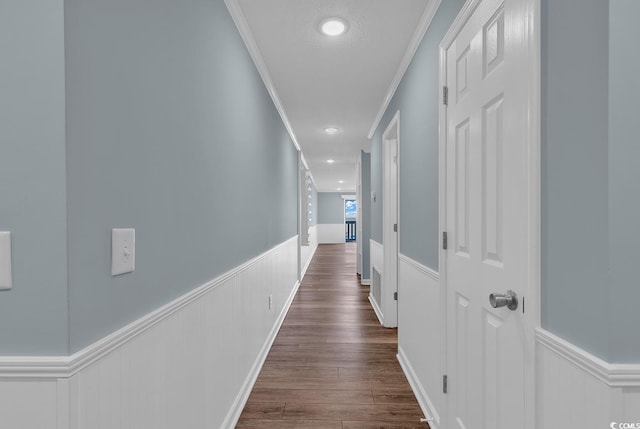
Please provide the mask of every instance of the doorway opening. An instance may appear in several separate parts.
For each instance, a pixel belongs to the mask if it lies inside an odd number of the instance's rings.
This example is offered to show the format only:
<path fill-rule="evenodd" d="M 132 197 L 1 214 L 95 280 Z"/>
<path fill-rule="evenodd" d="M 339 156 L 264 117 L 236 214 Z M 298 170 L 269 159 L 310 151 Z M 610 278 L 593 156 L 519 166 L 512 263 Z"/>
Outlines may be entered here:
<path fill-rule="evenodd" d="M 399 243 L 398 237 L 399 225 L 398 219 L 399 195 L 398 189 L 399 183 L 400 112 L 398 110 L 382 135 L 382 152 L 383 193 L 384 197 L 383 204 L 383 268 L 381 290 L 381 298 L 382 322 L 385 327 L 397 327 L 398 292 L 398 265 Z"/>
<path fill-rule="evenodd" d="M 357 201 L 353 199 L 345 199 L 344 202 L 345 224 L 345 242 L 352 242 L 356 241 L 357 237 L 356 230 L 357 208 Z"/>

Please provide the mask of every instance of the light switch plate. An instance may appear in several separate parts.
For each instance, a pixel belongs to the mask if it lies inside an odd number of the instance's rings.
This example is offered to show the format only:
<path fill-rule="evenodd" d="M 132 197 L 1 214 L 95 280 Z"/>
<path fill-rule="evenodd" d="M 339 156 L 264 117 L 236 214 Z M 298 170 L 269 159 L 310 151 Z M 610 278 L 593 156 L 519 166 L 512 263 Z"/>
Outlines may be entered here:
<path fill-rule="evenodd" d="M 11 250 L 11 236 L 10 232 L 2 231 L 0 233 L 0 290 L 7 290 L 12 289 L 12 273 Z"/>
<path fill-rule="evenodd" d="M 133 272 L 135 269 L 135 229 L 131 228 L 114 228 L 112 231 L 112 260 L 111 275 L 113 276 Z"/>

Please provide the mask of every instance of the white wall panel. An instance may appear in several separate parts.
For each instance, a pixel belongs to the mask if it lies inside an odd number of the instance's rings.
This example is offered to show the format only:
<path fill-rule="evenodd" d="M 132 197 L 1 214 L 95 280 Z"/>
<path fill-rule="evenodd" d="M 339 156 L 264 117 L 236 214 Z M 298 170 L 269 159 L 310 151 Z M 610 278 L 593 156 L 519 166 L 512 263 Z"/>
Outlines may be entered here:
<path fill-rule="evenodd" d="M 229 428 L 234 426 L 297 289 L 297 236 L 281 245 L 180 298 L 91 346 L 66 359 L 66 373 L 61 367 L 59 358 L 0 357 L 0 427 L 15 428 L 99 429 L 136 428 L 170 429 L 175 428 Z M 269 309 L 269 295 L 273 296 L 273 306 Z"/>
<path fill-rule="evenodd" d="M 441 305 L 442 293 L 440 286 L 438 273 L 401 254 L 399 259 L 398 304 L 398 339 L 399 359 L 421 407 L 428 418 L 433 419 L 431 425 L 435 428 L 440 427 L 441 415 L 445 415 L 445 398 L 441 388 L 443 369 L 443 355 L 444 351 L 443 324 L 444 316 Z"/>
<path fill-rule="evenodd" d="M 340 224 L 317 224 L 318 243 L 324 244 L 339 243 L 345 243 L 345 227 L 344 223 Z"/>
<path fill-rule="evenodd" d="M 640 365 L 623 365 L 609 364 L 547 331 L 539 329 L 537 335 L 536 357 L 537 387 L 536 427 L 545 428 L 577 427 L 592 428 L 609 428 L 612 422 L 640 423 Z"/>
<path fill-rule="evenodd" d="M 383 273 L 383 245 L 374 240 L 370 240 L 370 266 L 372 270 L 374 266 L 380 273 Z M 372 278 L 371 274 L 369 278 Z"/>
<path fill-rule="evenodd" d="M 9 380 L 0 382 L 0 427 L 27 429 L 55 428 L 57 415 L 56 403 L 57 393 L 57 384 L 55 380 Z"/>
<path fill-rule="evenodd" d="M 374 240 L 370 240 L 370 271 L 371 291 L 376 287 L 382 287 L 374 284 L 376 280 L 374 278 L 374 269 L 380 274 L 380 281 L 382 281 L 384 264 L 383 255 L 384 250 L 383 245 Z M 376 314 L 381 324 L 383 324 L 384 318 L 381 307 L 381 303 L 377 302 L 373 294 L 370 292 L 369 299 Z"/>
<path fill-rule="evenodd" d="M 301 257 L 302 275 L 303 277 L 314 255 L 318 245 L 318 236 L 317 225 L 314 225 L 309 228 L 309 246 L 301 246 Z"/>

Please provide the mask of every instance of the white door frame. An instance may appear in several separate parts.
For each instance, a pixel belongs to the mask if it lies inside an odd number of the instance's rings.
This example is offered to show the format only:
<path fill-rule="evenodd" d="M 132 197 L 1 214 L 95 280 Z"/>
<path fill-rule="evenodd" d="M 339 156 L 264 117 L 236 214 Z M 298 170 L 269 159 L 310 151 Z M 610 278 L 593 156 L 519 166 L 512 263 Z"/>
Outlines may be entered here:
<path fill-rule="evenodd" d="M 297 150 L 298 164 L 297 174 L 298 178 L 298 235 L 297 258 L 297 278 L 300 283 L 302 280 L 302 254 L 303 236 L 302 238 L 303 230 L 303 223 L 304 225 L 303 217 L 305 214 L 305 206 L 306 202 L 303 197 L 304 193 L 303 190 L 305 187 L 304 170 L 301 151 Z"/>
<path fill-rule="evenodd" d="M 540 324 L 540 289 L 541 269 L 540 264 L 541 226 L 541 205 L 540 201 L 541 187 L 541 129 L 540 125 L 541 105 L 540 14 L 540 0 L 522 0 L 526 10 L 526 19 L 523 23 L 525 42 L 522 46 L 531 65 L 527 70 L 528 95 L 527 108 L 528 123 L 526 131 L 528 152 L 527 160 L 528 178 L 527 200 L 528 206 L 528 272 L 526 290 L 526 311 L 524 315 L 525 331 L 525 366 L 524 371 L 525 429 L 536 429 L 536 372 L 535 333 Z M 447 110 L 442 101 L 439 110 L 439 230 L 441 234 L 446 230 L 447 201 L 446 188 L 446 172 Z M 463 7 L 440 44 L 440 67 L 439 78 L 440 88 L 445 88 L 447 72 L 446 61 L 446 52 L 459 32 L 483 0 L 467 0 Z M 442 327 L 444 372 L 448 372 L 446 355 L 447 335 L 447 282 L 446 273 L 447 263 L 446 252 L 440 245 L 439 262 L 439 269 L 441 289 Z M 448 427 L 446 420 L 442 427 Z"/>
<path fill-rule="evenodd" d="M 383 316 L 383 326 L 388 327 L 396 327 L 398 317 L 397 302 L 394 298 L 394 293 L 398 292 L 398 267 L 399 245 L 399 191 L 400 111 L 397 111 L 382 135 L 383 170 L 383 272 L 381 304 Z M 395 178 L 391 177 L 391 165 L 395 162 Z M 393 186 L 395 190 L 395 201 L 390 198 Z M 392 151 L 391 144 L 395 144 L 395 151 Z M 394 222 L 398 225 L 394 232 Z M 393 158 L 392 152 L 395 152 L 395 161 Z"/>

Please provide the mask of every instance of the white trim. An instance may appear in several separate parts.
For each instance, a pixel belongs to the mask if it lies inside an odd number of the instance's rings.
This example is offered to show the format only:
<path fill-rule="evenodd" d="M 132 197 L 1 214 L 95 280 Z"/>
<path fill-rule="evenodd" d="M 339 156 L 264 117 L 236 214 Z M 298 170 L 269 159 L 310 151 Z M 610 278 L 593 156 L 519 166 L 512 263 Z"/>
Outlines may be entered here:
<path fill-rule="evenodd" d="M 384 317 L 382 311 L 379 306 L 378 304 L 372 296 L 373 295 L 369 294 L 368 299 L 371 304 L 374 311 L 381 325 L 384 325 Z"/>
<path fill-rule="evenodd" d="M 384 277 L 383 264 L 383 258 L 384 246 L 378 242 L 372 239 L 369 239 L 370 244 L 369 285 L 371 287 L 373 278 L 373 270 L 375 269 L 379 272 L 382 282 Z M 382 326 L 383 324 L 383 313 L 379 306 L 379 305 L 371 295 L 372 291 L 370 290 L 368 297 L 377 316 Z"/>
<path fill-rule="evenodd" d="M 426 276 L 432 278 L 435 282 L 439 282 L 439 273 L 436 271 L 424 265 L 401 253 L 399 253 L 399 260 L 404 262 L 419 271 Z"/>
<path fill-rule="evenodd" d="M 383 252 L 384 246 L 380 243 L 373 239 L 370 239 L 370 249 L 372 246 L 377 248 L 380 252 L 381 253 Z M 381 272 L 382 267 L 378 267 L 381 269 L 379 271 Z"/>
<path fill-rule="evenodd" d="M 429 423 L 433 429 L 444 427 L 443 417 L 446 412 L 446 396 L 440 392 L 441 375 L 446 373 L 444 369 L 444 337 L 441 324 L 442 307 L 440 298 L 442 293 L 438 272 L 400 253 L 399 258 L 399 287 L 400 291 L 399 308 L 399 317 L 398 360 L 427 419 L 432 419 Z"/>
<path fill-rule="evenodd" d="M 361 279 L 360 284 L 366 286 L 370 286 L 371 284 L 371 280 L 369 279 Z"/>
<path fill-rule="evenodd" d="M 440 426 L 440 417 L 436 410 L 436 408 L 432 402 L 409 361 L 403 349 L 399 345 L 398 350 L 397 358 L 404 373 L 424 414 L 426 419 L 433 429 L 435 429 L 433 425 L 434 423 Z"/>
<path fill-rule="evenodd" d="M 311 231 L 310 234 L 311 237 L 309 246 L 311 249 L 308 259 L 302 268 L 300 276 L 301 281 L 304 277 L 318 248 L 317 229 L 317 225 L 313 225 L 309 227 Z"/>
<path fill-rule="evenodd" d="M 383 226 L 382 230 L 384 242 L 390 244 L 383 247 L 383 279 L 380 304 L 385 316 L 384 327 L 396 327 L 398 322 L 397 302 L 392 296 L 398 289 L 398 259 L 400 247 L 400 141 L 400 111 L 397 110 L 382 135 L 382 150 L 383 200 L 383 211 L 382 216 Z M 394 231 L 392 226 L 395 222 L 398 228 Z M 395 195 L 394 199 L 389 197 L 393 191 Z M 391 157 L 392 149 L 395 155 Z M 395 170 L 395 174 L 390 173 Z"/>
<path fill-rule="evenodd" d="M 258 46 L 247 22 L 243 11 L 238 0 L 224 0 L 227 8 L 241 36 L 270 96 L 296 149 L 301 153 L 301 160 L 306 169 L 309 170 L 308 164 L 305 158 L 301 147 L 298 142 L 292 126 L 287 116 L 274 84 L 263 56 Z M 317 190 L 317 186 L 312 174 L 309 172 L 311 180 Z"/>
<path fill-rule="evenodd" d="M 447 114 L 446 105 L 443 104 L 442 100 L 438 100 L 439 110 L 438 136 L 439 134 L 438 153 L 439 162 L 438 173 L 438 214 L 439 218 L 438 223 L 438 240 L 439 258 L 438 262 L 439 284 L 441 289 L 440 300 L 441 333 L 440 352 L 440 357 L 442 365 L 442 371 L 444 375 L 449 371 L 447 357 L 448 341 L 447 328 L 448 330 L 447 285 L 447 250 L 443 249 L 441 241 L 447 226 L 447 195 L 446 191 L 447 169 L 446 147 L 447 135 Z M 438 97 L 440 97 L 440 91 L 446 84 L 446 49 L 443 47 L 444 41 L 440 43 L 439 52 L 439 76 Z M 445 396 L 442 410 L 443 416 L 443 424 L 447 424 L 447 417 L 449 405 L 448 397 Z M 468 5 L 465 3 L 462 10 Z M 452 25 L 456 23 L 458 16 Z"/>
<path fill-rule="evenodd" d="M 528 156 L 528 187 L 527 192 L 528 214 L 528 265 L 526 294 L 528 311 L 524 316 L 525 355 L 525 393 L 525 429 L 536 429 L 536 358 L 535 354 L 536 330 L 540 326 L 541 274 L 540 250 L 541 232 L 541 127 L 540 123 L 541 107 L 541 96 L 540 21 L 540 0 L 522 0 L 526 17 L 524 24 L 525 28 L 526 56 L 530 64 L 526 69 L 528 86 L 527 116 Z M 439 103 L 439 233 L 446 231 L 446 138 L 446 120 L 447 110 L 443 102 Z M 446 50 L 453 42 L 459 32 L 483 0 L 467 0 L 440 44 L 439 88 L 446 86 Z M 441 283 L 445 288 L 442 304 L 444 321 L 445 357 L 446 363 L 446 323 L 447 319 L 446 308 L 446 258 L 447 252 L 440 247 L 439 267 Z"/>
<path fill-rule="evenodd" d="M 369 240 L 370 248 L 370 268 L 369 279 L 372 280 L 373 276 L 373 267 L 377 268 L 378 272 L 382 275 L 383 271 L 383 258 L 384 246 L 380 243 L 375 240 L 370 238 Z"/>
<path fill-rule="evenodd" d="M 440 48 L 446 50 L 446 48 L 450 46 L 469 19 L 483 0 L 467 0 L 454 20 L 449 29 L 443 38 L 440 44 Z"/>
<path fill-rule="evenodd" d="M 297 281 L 286 302 L 280 314 L 277 319 L 253 365 L 244 382 L 240 391 L 236 397 L 221 427 L 235 427 L 240 417 L 252 390 L 259 375 L 273 343 L 275 340 L 298 290 L 301 282 Z"/>
<path fill-rule="evenodd" d="M 527 56 L 530 63 L 526 70 L 528 75 L 527 131 L 526 135 L 531 139 L 527 142 L 528 154 L 528 167 L 529 185 L 527 190 L 529 235 L 528 240 L 527 306 L 530 310 L 524 315 L 525 323 L 525 351 L 530 349 L 530 355 L 525 357 L 525 415 L 526 429 L 535 429 L 538 423 L 536 419 L 536 412 L 537 384 L 539 377 L 536 373 L 536 355 L 535 351 L 536 331 L 541 325 L 541 257 L 540 253 L 541 245 L 541 114 L 542 105 L 541 98 L 541 60 L 540 56 L 541 46 L 541 25 L 540 0 L 525 0 L 526 16 L 526 42 Z"/>
<path fill-rule="evenodd" d="M 302 269 L 301 274 L 301 278 L 305 278 L 304 277 L 308 269 L 317 249 L 318 245 L 317 241 L 312 247 L 311 253 L 308 260 Z"/>
<path fill-rule="evenodd" d="M 53 379 L 68 378 L 101 359 L 185 307 L 237 275 L 251 267 L 274 251 L 295 241 L 297 246 L 298 235 L 276 246 L 256 257 L 210 281 L 131 323 L 70 356 L 0 356 L 0 379 Z"/>
<path fill-rule="evenodd" d="M 537 344 L 548 349 L 607 385 L 611 387 L 640 387 L 640 364 L 611 364 L 595 356 L 575 345 L 542 328 L 536 329 L 536 340 Z"/>
<path fill-rule="evenodd" d="M 353 194 L 345 194 L 340 196 L 344 200 L 356 200 L 357 198 L 357 196 Z"/>
<path fill-rule="evenodd" d="M 381 121 L 391 101 L 419 46 L 439 7 L 441 0 L 433 0 L 429 2 L 424 11 L 412 38 L 407 48 L 400 64 L 392 81 L 376 117 L 369 131 L 368 137 L 369 141 L 373 136 Z"/>

